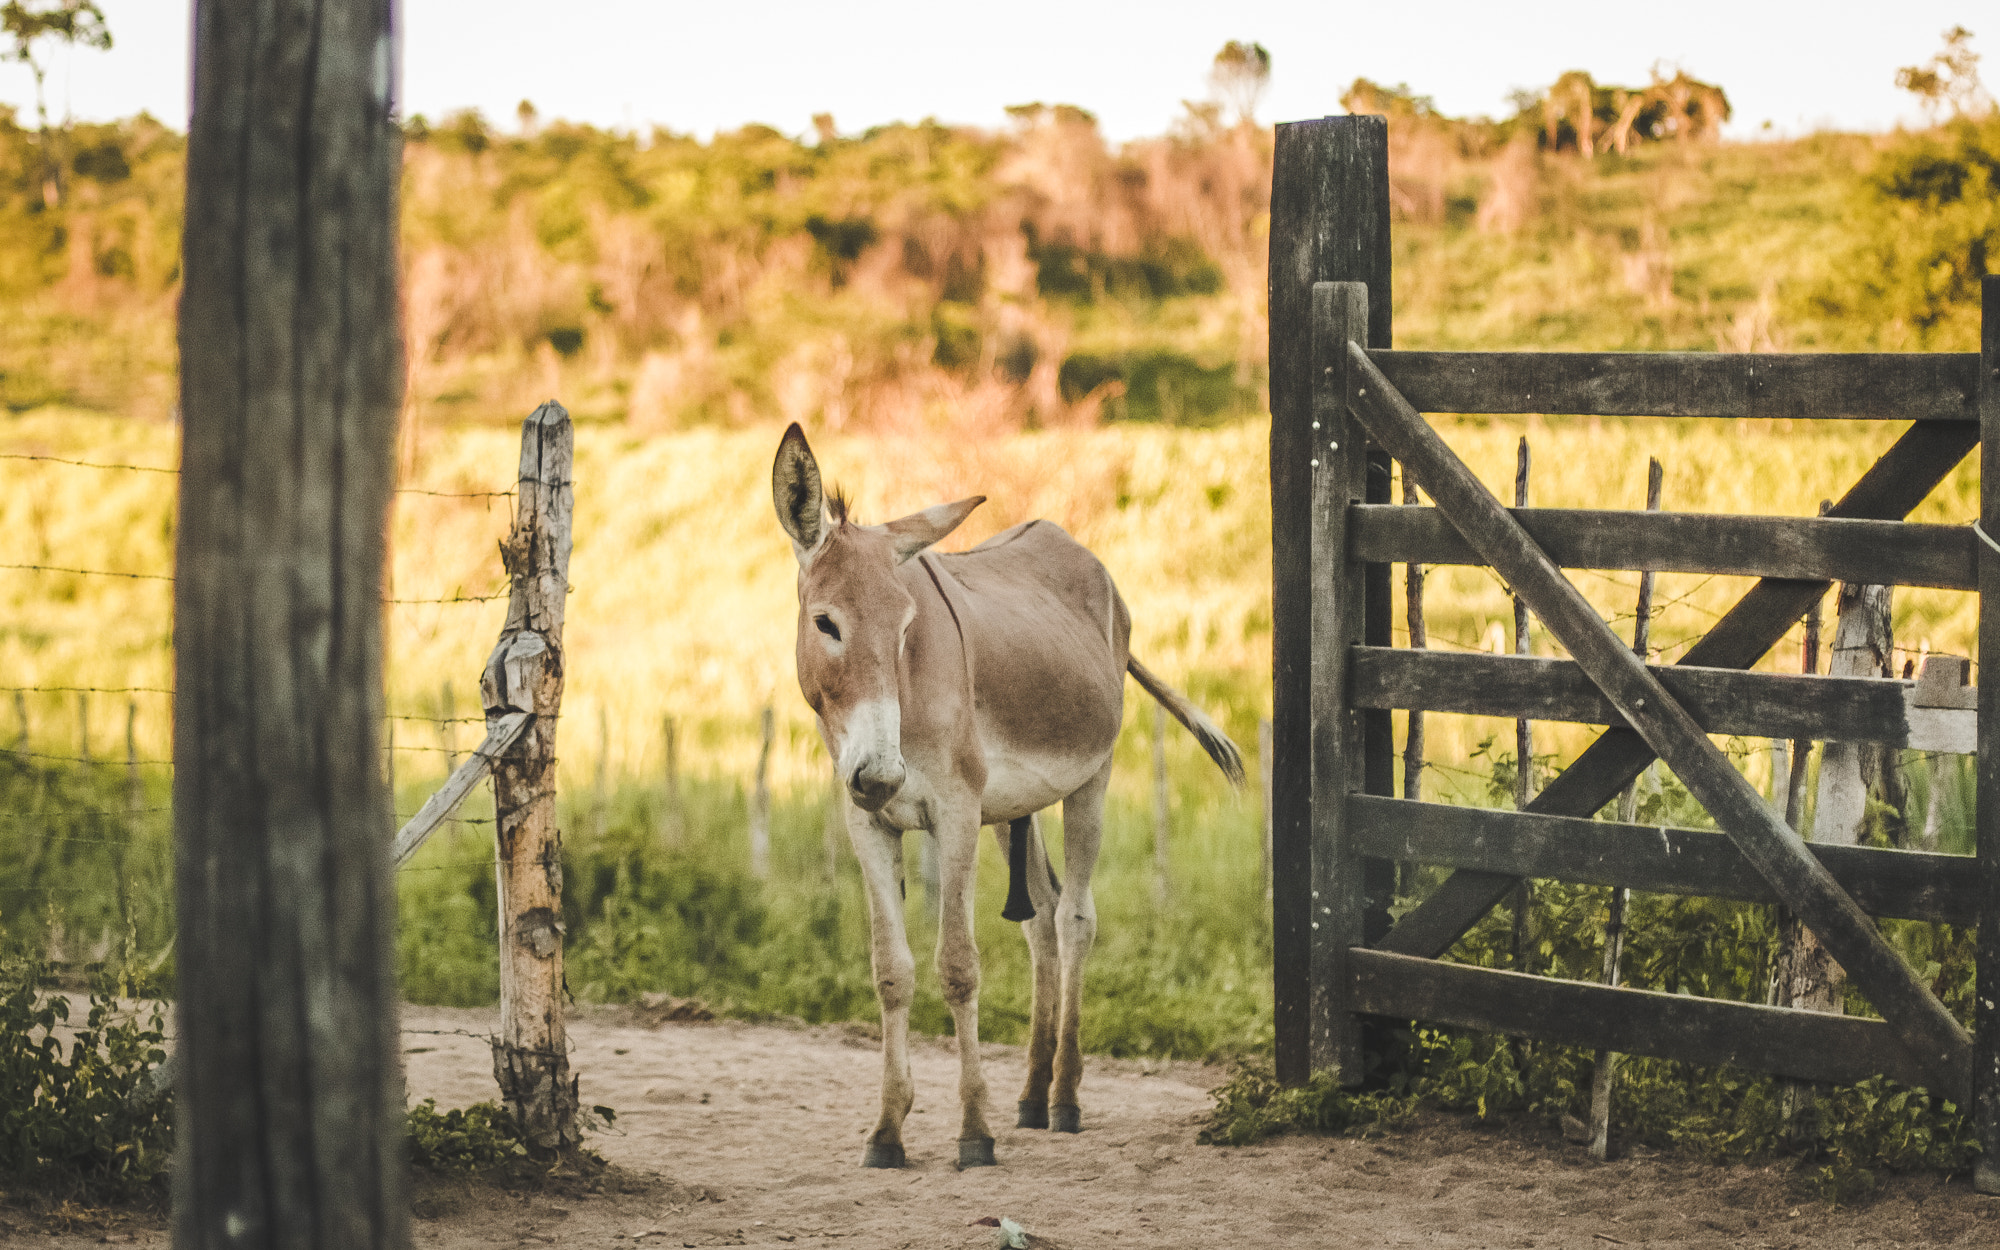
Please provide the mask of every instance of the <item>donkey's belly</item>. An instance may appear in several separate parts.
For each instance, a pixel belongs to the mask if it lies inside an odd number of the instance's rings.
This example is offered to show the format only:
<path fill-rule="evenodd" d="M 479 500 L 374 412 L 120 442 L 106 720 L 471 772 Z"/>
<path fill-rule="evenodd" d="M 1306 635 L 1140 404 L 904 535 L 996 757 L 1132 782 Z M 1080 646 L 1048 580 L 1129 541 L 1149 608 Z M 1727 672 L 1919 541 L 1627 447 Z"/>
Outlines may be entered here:
<path fill-rule="evenodd" d="M 1039 752 L 1016 747 L 999 747 L 986 750 L 987 780 L 981 803 L 981 824 L 1005 823 L 1051 806 L 1081 787 L 1103 767 L 1109 751 L 1088 755 Z"/>

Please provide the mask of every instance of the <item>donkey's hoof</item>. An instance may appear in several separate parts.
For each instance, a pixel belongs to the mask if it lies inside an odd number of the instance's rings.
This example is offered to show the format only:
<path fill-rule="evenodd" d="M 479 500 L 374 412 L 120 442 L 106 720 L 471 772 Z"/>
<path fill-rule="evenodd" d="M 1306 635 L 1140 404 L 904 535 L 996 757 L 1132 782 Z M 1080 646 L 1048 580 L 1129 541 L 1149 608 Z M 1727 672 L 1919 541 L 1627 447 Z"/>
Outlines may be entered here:
<path fill-rule="evenodd" d="M 1058 1132 L 1077 1133 L 1081 1132 L 1080 1107 L 1073 1105 L 1056 1105 L 1050 1108 L 1053 1129 Z"/>
<path fill-rule="evenodd" d="M 958 1165 L 959 1169 L 996 1166 L 993 1137 L 963 1139 L 958 1142 Z"/>
<path fill-rule="evenodd" d="M 1029 1129 L 1048 1129 L 1050 1124 L 1049 1109 L 1047 1102 L 1022 1100 L 1018 1104 L 1017 1127 Z"/>
<path fill-rule="evenodd" d="M 870 1141 L 866 1148 L 862 1164 L 863 1168 L 874 1168 L 897 1169 L 904 1167 L 906 1162 L 904 1147 L 899 1143 L 887 1143 Z"/>

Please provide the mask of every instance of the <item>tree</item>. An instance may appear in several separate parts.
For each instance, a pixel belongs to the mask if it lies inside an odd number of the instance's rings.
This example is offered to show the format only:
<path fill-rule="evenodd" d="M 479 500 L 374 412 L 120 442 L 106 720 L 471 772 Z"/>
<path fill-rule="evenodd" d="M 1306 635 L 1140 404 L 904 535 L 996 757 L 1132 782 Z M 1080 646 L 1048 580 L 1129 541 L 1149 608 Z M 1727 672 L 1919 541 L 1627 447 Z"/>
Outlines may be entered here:
<path fill-rule="evenodd" d="M 1971 49 L 1972 33 L 1962 26 L 1954 26 L 1943 33 L 1943 48 L 1924 65 L 1903 67 L 1897 70 L 1895 80 L 1897 86 L 1916 95 L 1927 117 L 1933 122 L 1956 116 L 1976 116 L 1991 104 L 1980 82 L 1977 67 L 1981 55 Z"/>
<path fill-rule="evenodd" d="M 1261 44 L 1231 40 L 1215 56 L 1209 76 L 1209 84 L 1215 95 L 1234 112 L 1239 123 L 1253 121 L 1255 109 L 1269 83 L 1271 56 Z"/>
<path fill-rule="evenodd" d="M 45 97 L 46 66 L 35 54 L 35 45 L 47 37 L 66 44 L 108 50 L 113 42 L 107 21 L 95 0 L 6 0 L 0 7 L 0 28 L 12 42 L 12 47 L 0 51 L 0 59 L 26 64 L 34 78 L 41 154 L 43 163 L 43 192 L 45 205 L 54 208 L 61 200 L 61 165 L 52 149 Z"/>

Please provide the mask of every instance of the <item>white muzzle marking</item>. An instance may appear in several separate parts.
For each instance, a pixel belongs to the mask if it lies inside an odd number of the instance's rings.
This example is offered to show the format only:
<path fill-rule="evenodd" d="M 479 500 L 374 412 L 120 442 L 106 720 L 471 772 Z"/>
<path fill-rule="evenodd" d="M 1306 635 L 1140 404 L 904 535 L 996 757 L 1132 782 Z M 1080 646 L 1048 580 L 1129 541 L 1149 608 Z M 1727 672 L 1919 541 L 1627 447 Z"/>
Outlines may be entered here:
<path fill-rule="evenodd" d="M 856 805 L 868 812 L 877 812 L 899 793 L 907 774 L 900 748 L 900 705 L 895 698 L 870 699 L 856 706 L 847 720 L 839 752 L 838 773 Z"/>

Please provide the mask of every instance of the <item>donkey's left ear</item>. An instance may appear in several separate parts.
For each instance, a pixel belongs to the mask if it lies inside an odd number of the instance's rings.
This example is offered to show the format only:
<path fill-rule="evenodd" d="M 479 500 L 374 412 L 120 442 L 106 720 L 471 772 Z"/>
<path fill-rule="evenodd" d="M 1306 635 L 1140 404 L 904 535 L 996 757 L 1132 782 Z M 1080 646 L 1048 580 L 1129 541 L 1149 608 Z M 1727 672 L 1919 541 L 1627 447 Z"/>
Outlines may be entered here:
<path fill-rule="evenodd" d="M 882 528 L 891 538 L 899 563 L 904 562 L 950 534 L 977 507 L 985 501 L 986 497 L 977 496 L 955 502 L 938 505 L 886 524 Z"/>

